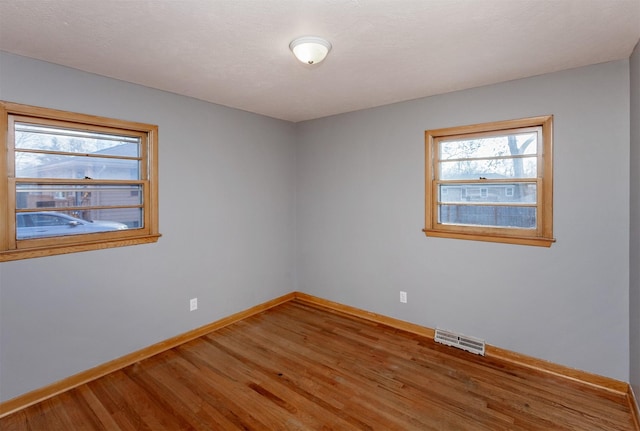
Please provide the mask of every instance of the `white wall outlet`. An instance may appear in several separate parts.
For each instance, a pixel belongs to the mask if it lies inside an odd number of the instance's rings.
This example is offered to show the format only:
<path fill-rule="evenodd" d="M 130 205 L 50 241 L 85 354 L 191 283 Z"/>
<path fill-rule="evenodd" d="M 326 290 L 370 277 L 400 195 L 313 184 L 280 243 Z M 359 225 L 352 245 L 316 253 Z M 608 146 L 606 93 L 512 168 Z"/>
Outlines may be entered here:
<path fill-rule="evenodd" d="M 404 291 L 400 291 L 400 302 L 403 303 L 407 303 L 407 292 Z"/>
<path fill-rule="evenodd" d="M 190 299 L 190 311 L 194 311 L 197 310 L 198 306 L 198 303 L 197 298 L 194 298 Z"/>

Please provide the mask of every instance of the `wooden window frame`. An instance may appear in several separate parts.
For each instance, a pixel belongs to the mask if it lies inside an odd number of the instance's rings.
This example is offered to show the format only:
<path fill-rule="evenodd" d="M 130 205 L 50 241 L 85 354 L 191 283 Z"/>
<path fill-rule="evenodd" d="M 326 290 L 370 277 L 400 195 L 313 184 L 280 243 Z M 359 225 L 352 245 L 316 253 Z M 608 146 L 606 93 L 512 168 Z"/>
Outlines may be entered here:
<path fill-rule="evenodd" d="M 0 101 L 0 262 L 133 245 L 157 242 L 159 237 L 158 210 L 158 127 L 153 125 L 32 106 Z M 34 124 L 69 126 L 75 128 L 110 133 L 125 133 L 141 137 L 141 177 L 137 182 L 142 185 L 144 223 L 144 227 L 118 231 L 16 240 L 16 192 L 14 136 L 14 129 L 13 125 L 15 121 L 27 121 Z M 61 180 L 60 183 L 70 182 Z"/>
<path fill-rule="evenodd" d="M 556 240 L 553 236 L 553 115 L 526 118 L 431 130 L 425 131 L 425 224 L 424 233 L 429 237 L 451 238 L 525 245 L 549 247 Z M 438 184 L 437 154 L 436 154 L 438 142 L 458 138 L 470 138 L 482 136 L 501 135 L 527 128 L 540 128 L 541 143 L 537 152 L 537 200 L 535 205 L 537 222 L 535 229 L 497 227 L 439 223 L 438 218 L 439 203 L 437 190 Z M 482 184 L 483 179 L 479 179 L 477 184 Z"/>

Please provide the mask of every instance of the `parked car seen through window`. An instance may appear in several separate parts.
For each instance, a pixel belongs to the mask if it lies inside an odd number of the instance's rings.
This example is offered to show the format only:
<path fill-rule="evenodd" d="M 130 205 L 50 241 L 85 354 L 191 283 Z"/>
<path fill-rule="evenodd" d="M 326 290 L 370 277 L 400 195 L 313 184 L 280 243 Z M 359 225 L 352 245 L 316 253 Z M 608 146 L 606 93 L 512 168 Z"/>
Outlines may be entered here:
<path fill-rule="evenodd" d="M 86 220 L 78 218 L 59 212 L 33 212 L 29 213 L 21 213 L 17 214 L 17 239 L 26 239 L 47 237 L 95 233 L 127 229 L 127 225 L 122 223 L 110 221 Z"/>

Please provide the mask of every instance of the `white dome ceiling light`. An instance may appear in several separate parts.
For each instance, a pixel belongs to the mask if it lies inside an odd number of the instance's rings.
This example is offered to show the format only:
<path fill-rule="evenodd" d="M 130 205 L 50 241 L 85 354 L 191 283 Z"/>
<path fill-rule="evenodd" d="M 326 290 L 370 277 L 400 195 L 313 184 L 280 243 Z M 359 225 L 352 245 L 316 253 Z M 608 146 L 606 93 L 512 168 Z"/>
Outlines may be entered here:
<path fill-rule="evenodd" d="M 294 40 L 290 43 L 289 47 L 298 60 L 309 65 L 317 64 L 323 61 L 331 49 L 332 47 L 331 43 L 322 38 L 313 36 L 308 36 L 304 37 L 301 37 Z"/>

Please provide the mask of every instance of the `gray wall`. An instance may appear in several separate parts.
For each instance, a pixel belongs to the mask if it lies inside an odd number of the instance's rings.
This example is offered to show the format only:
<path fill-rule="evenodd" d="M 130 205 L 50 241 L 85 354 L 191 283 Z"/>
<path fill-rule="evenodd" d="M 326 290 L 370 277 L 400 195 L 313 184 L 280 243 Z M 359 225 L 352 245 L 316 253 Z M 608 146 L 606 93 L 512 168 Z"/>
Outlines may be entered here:
<path fill-rule="evenodd" d="M 288 123 L 5 53 L 0 53 L 0 99 L 4 100 L 159 125 L 160 195 L 160 230 L 163 236 L 157 244 L 88 252 L 0 264 L 0 400 L 5 400 L 294 290 L 293 261 L 294 240 L 295 126 Z M 188 302 L 190 297 L 199 297 L 199 310 L 189 313 Z"/>
<path fill-rule="evenodd" d="M 160 228 L 163 236 L 157 244 L 97 251 L 0 264 L 0 401 L 10 398 L 291 291 L 297 290 L 431 327 L 438 326 L 485 338 L 491 344 L 581 369 L 628 381 L 630 365 L 629 335 L 637 360 L 639 344 L 629 325 L 630 250 L 637 262 L 640 247 L 629 246 L 630 202 L 629 129 L 629 61 L 619 61 L 336 116 L 296 125 L 0 52 L 0 99 L 160 125 Z M 550 248 L 542 248 L 431 238 L 422 234 L 424 210 L 424 129 L 554 113 L 555 119 L 555 234 L 559 241 Z M 188 313 L 188 298 L 199 297 L 200 311 Z M 634 174 L 638 177 L 638 136 L 636 128 Z M 399 290 L 408 291 L 408 304 L 398 303 Z M 638 125 L 637 88 L 634 93 L 634 125 Z M 639 300 L 637 273 L 631 300 Z M 631 71 L 638 74 L 636 50 Z M 637 229 L 639 210 L 632 218 Z"/>
<path fill-rule="evenodd" d="M 297 271 L 300 290 L 346 304 L 431 327 L 441 327 L 484 338 L 488 343 L 576 368 L 628 381 L 629 375 L 629 62 L 625 60 L 535 77 L 301 123 L 298 129 L 297 166 Z M 424 224 L 424 130 L 531 116 L 554 114 L 555 156 L 554 220 L 557 243 L 546 248 L 425 237 L 421 230 Z M 399 304 L 399 290 L 408 292 L 408 304 Z"/>
<path fill-rule="evenodd" d="M 630 380 L 636 396 L 640 396 L 640 43 L 636 46 L 630 61 L 631 114 L 631 218 L 630 241 L 630 351 Z"/>

